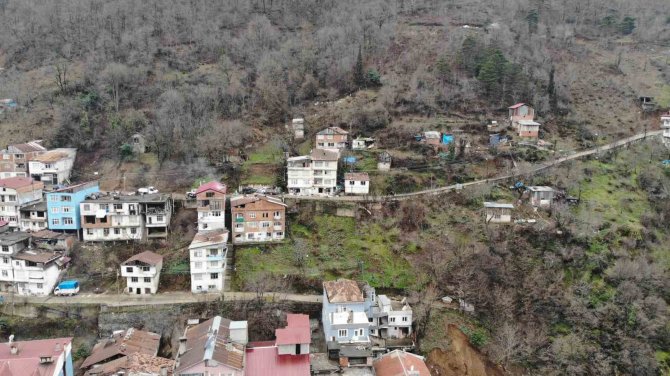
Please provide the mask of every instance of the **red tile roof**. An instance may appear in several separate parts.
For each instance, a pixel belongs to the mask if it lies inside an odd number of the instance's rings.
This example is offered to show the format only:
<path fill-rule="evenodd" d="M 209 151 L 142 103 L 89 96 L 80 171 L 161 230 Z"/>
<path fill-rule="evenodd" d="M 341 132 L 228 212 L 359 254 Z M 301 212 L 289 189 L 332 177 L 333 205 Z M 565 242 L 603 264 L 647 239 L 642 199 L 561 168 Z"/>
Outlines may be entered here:
<path fill-rule="evenodd" d="M 515 109 L 520 107 L 526 104 L 524 103 L 518 103 L 514 105 L 509 107 L 509 109 Z"/>
<path fill-rule="evenodd" d="M 163 256 L 150 251 L 145 251 L 131 257 L 128 260 L 124 261 L 122 265 L 125 265 L 134 261 L 139 261 L 146 264 L 155 266 L 163 262 Z"/>
<path fill-rule="evenodd" d="M 57 364 L 56 360 L 63 352 L 65 347 L 71 344 L 72 338 L 57 338 L 50 339 L 14 342 L 18 349 L 17 355 L 12 355 L 10 351 L 10 347 L 5 344 L 0 345 L 0 375 L 5 376 L 47 375 L 53 374 Z M 51 356 L 54 362 L 45 364 L 40 364 L 40 358 L 45 356 Z"/>
<path fill-rule="evenodd" d="M 284 328 L 275 329 L 276 343 L 278 345 L 290 345 L 311 343 L 311 333 L 308 315 L 300 314 L 287 314 L 287 326 Z"/>
<path fill-rule="evenodd" d="M 226 185 L 216 181 L 210 181 L 212 182 L 205 183 L 199 186 L 200 187 L 196 190 L 196 194 L 199 194 L 206 191 L 211 190 L 219 192 L 225 194 L 227 189 Z"/>
<path fill-rule="evenodd" d="M 374 361 L 373 365 L 376 376 L 405 376 L 410 375 L 410 371 L 414 371 L 416 376 L 430 376 L 430 373 L 422 357 L 414 354 L 399 350 L 395 350 L 381 356 L 381 357 Z"/>
<path fill-rule="evenodd" d="M 369 175 L 368 173 L 362 172 L 356 172 L 352 173 L 345 173 L 344 176 L 345 181 L 346 180 L 361 181 L 368 181 L 370 180 Z"/>
<path fill-rule="evenodd" d="M 85 359 L 81 366 L 82 370 L 88 368 L 96 364 L 102 363 L 120 356 L 129 355 L 133 353 L 141 353 L 156 356 L 157 354 L 161 336 L 155 333 L 129 328 L 128 330 L 112 335 L 112 337 L 104 340 L 95 345 L 89 357 Z"/>
<path fill-rule="evenodd" d="M 0 179 L 0 187 L 15 189 L 23 187 L 28 186 L 35 183 L 33 179 L 29 177 L 10 177 L 12 178 Z"/>
<path fill-rule="evenodd" d="M 332 303 L 341 303 L 364 302 L 364 297 L 360 289 L 355 281 L 346 279 L 339 279 L 335 281 L 326 281 L 322 283 L 329 302 Z"/>
<path fill-rule="evenodd" d="M 268 347 L 248 347 L 246 351 L 247 364 L 246 362 L 245 375 L 261 375 L 284 376 L 310 376 L 310 361 L 309 354 L 297 355 L 278 355 L 276 346 L 270 346 Z"/>

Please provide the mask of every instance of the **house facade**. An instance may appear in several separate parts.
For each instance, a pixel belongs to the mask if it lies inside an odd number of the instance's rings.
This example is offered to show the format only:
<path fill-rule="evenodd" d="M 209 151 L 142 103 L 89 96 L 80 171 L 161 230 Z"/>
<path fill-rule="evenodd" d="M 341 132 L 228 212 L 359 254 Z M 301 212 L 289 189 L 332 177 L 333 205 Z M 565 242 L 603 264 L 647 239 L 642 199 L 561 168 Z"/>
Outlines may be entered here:
<path fill-rule="evenodd" d="M 30 175 L 36 180 L 43 182 L 46 189 L 52 189 L 54 186 L 63 184 L 69 179 L 76 156 L 77 149 L 73 148 L 60 148 L 47 151 L 35 157 L 28 162 Z"/>
<path fill-rule="evenodd" d="M 75 376 L 72 355 L 72 338 L 62 338 L 46 339 L 27 341 L 14 341 L 14 335 L 10 335 L 9 342 L 3 344 L 0 348 L 0 374 L 10 376 L 28 375 L 53 376 Z"/>
<path fill-rule="evenodd" d="M 517 129 L 519 120 L 527 120 L 531 121 L 534 120 L 534 109 L 530 106 L 524 103 L 518 103 L 508 108 L 508 118 L 510 125 Z"/>
<path fill-rule="evenodd" d="M 13 257 L 28 247 L 30 240 L 29 234 L 22 232 L 6 232 L 1 234 L 0 235 L 0 291 L 7 292 L 11 292 L 16 290 L 14 274 L 14 262 Z"/>
<path fill-rule="evenodd" d="M 285 216 L 286 212 L 286 205 L 278 198 L 258 194 L 237 196 L 230 199 L 232 222 L 232 243 L 237 244 L 263 242 L 279 241 L 284 239 L 286 222 Z"/>
<path fill-rule="evenodd" d="M 225 284 L 225 277 L 227 266 L 227 251 L 228 231 L 223 229 L 203 232 L 198 232 L 195 236 L 189 247 L 190 268 L 191 280 L 191 291 L 195 293 L 210 292 L 219 292 L 223 291 Z"/>
<path fill-rule="evenodd" d="M 339 127 L 329 127 L 325 129 L 320 131 L 316 135 L 315 149 L 324 149 L 337 152 L 346 148 L 348 143 L 348 138 L 349 132 L 346 131 Z"/>
<path fill-rule="evenodd" d="M 375 147 L 375 139 L 370 137 L 358 137 L 352 141 L 352 150 L 362 150 L 371 149 Z"/>
<path fill-rule="evenodd" d="M 37 156 L 47 151 L 47 149 L 41 145 L 41 141 L 33 141 L 22 144 L 9 145 L 6 149 L 0 151 L 0 178 L 4 179 L 12 177 L 29 177 L 28 162 Z"/>
<path fill-rule="evenodd" d="M 539 130 L 540 124 L 532 120 L 518 120 L 517 123 L 519 137 L 524 138 L 533 139 L 537 139 L 539 135 Z"/>
<path fill-rule="evenodd" d="M 385 339 L 402 339 L 410 337 L 412 333 L 413 312 L 411 307 L 407 302 L 406 298 L 400 301 L 392 300 L 387 295 L 377 295 L 372 287 L 366 285 L 366 300 L 369 302 L 367 314 L 370 321 L 370 335 Z"/>
<path fill-rule="evenodd" d="M 193 326 L 187 326 L 183 335 L 179 340 L 179 346 L 175 362 L 175 368 L 173 372 L 175 376 L 211 375 L 244 376 L 246 360 L 245 347 L 248 342 L 247 321 L 231 321 L 220 316 L 216 316 L 208 320 Z"/>
<path fill-rule="evenodd" d="M 552 203 L 556 193 L 554 189 L 550 187 L 546 186 L 528 186 L 527 189 L 530 194 L 530 202 L 532 206 L 537 207 L 549 207 Z"/>
<path fill-rule="evenodd" d="M 80 204 L 82 235 L 83 241 L 121 241 L 163 239 L 167 238 L 172 212 L 172 200 L 168 195 L 158 194 L 134 195 L 92 194 Z"/>
<path fill-rule="evenodd" d="M 377 169 L 380 171 L 390 171 L 391 167 L 392 157 L 388 152 L 384 151 L 383 152 L 379 154 L 378 158 Z"/>
<path fill-rule="evenodd" d="M 344 189 L 346 194 L 351 194 L 364 195 L 369 194 L 370 186 L 370 179 L 368 173 L 344 173 Z"/>
<path fill-rule="evenodd" d="M 0 179 L 0 221 L 7 221 L 12 229 L 19 229 L 20 225 L 20 208 L 24 205 L 41 199 L 44 186 L 41 182 L 35 180 L 29 177 L 11 177 L 13 178 Z"/>
<path fill-rule="evenodd" d="M 214 181 L 201 185 L 196 191 L 197 208 L 198 216 L 198 231 L 204 231 L 225 229 L 226 195 L 227 188 L 224 184 Z"/>
<path fill-rule="evenodd" d="M 127 285 L 126 292 L 130 294 L 155 294 L 158 288 L 161 269 L 163 262 L 163 256 L 149 251 L 145 251 L 133 256 L 121 264 L 121 276 L 126 279 Z"/>
<path fill-rule="evenodd" d="M 304 118 L 293 118 L 291 123 L 286 126 L 288 130 L 292 132 L 293 134 L 293 138 L 297 140 L 303 139 L 304 137 L 304 129 L 305 125 L 304 122 Z"/>
<path fill-rule="evenodd" d="M 290 194 L 301 195 L 331 195 L 336 193 L 338 162 L 339 156 L 337 152 L 324 149 L 315 149 L 309 154 L 311 155 L 288 158 L 287 163 L 287 186 Z"/>
<path fill-rule="evenodd" d="M 91 195 L 99 192 L 99 185 L 98 181 L 92 181 L 66 187 L 52 191 L 46 194 L 46 204 L 49 218 L 48 227 L 50 230 L 74 233 L 79 236 L 82 228 L 81 221 L 81 209 L 80 204 Z"/>
<path fill-rule="evenodd" d="M 20 209 L 20 224 L 19 222 L 20 231 L 27 231 L 31 232 L 40 231 L 46 229 L 48 224 L 47 207 L 45 200 L 40 199 L 40 200 L 23 205 Z"/>
<path fill-rule="evenodd" d="M 510 223 L 512 216 L 512 211 L 514 207 L 513 204 L 488 202 L 484 202 L 485 213 L 485 217 L 486 223 Z"/>
<path fill-rule="evenodd" d="M 661 118 L 661 128 L 663 131 L 663 137 L 666 138 L 670 138 L 670 112 L 667 113 L 662 115 L 661 114 L 660 120 Z"/>

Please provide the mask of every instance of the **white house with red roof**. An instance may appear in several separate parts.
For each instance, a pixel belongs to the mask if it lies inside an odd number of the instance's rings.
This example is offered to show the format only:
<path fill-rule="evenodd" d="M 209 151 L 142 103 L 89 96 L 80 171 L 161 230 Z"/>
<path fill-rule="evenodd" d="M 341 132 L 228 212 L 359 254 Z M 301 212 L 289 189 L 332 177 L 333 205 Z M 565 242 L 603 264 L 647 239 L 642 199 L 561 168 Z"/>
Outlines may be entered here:
<path fill-rule="evenodd" d="M 61 338 L 26 341 L 13 341 L 13 335 L 11 335 L 8 343 L 6 343 L 0 346 L 0 375 L 5 376 L 74 376 L 74 372 L 71 352 L 72 348 L 72 338 Z"/>
<path fill-rule="evenodd" d="M 12 178 L 0 179 L 0 221 L 5 221 L 9 222 L 9 226 L 13 228 L 18 229 L 20 225 L 20 208 L 24 205 L 41 199 L 44 186 L 44 184 L 29 177 L 10 177 Z"/>
<path fill-rule="evenodd" d="M 225 229 L 225 209 L 227 186 L 221 183 L 216 181 L 211 181 L 200 185 L 196 192 L 198 219 L 198 231 L 204 231 Z"/>
<path fill-rule="evenodd" d="M 249 343 L 246 350 L 246 362 L 245 376 L 264 376 L 268 375 L 279 376 L 310 376 L 310 355 L 311 331 L 308 316 L 303 314 L 287 314 L 287 327 L 276 329 L 275 333 L 276 341 L 256 342 Z"/>
<path fill-rule="evenodd" d="M 126 278 L 127 284 L 126 292 L 130 294 L 155 294 L 158 288 L 161 269 L 163 262 L 163 256 L 150 251 L 145 251 L 133 256 L 121 264 L 121 277 Z"/>

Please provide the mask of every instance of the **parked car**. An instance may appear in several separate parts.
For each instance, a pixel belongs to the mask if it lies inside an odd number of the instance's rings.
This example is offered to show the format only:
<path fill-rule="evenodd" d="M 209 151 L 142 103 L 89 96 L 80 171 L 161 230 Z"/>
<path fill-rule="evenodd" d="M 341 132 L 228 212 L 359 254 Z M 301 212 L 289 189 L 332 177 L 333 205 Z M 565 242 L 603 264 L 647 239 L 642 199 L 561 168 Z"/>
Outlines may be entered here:
<path fill-rule="evenodd" d="M 187 199 L 195 199 L 196 197 L 196 190 L 194 189 L 191 190 L 185 193 L 185 195 Z"/>
<path fill-rule="evenodd" d="M 76 295 L 79 291 L 79 285 L 78 281 L 74 280 L 67 280 L 69 281 L 64 281 L 58 284 L 58 285 L 54 290 L 54 295 L 63 296 L 67 295 L 68 296 Z"/>
<path fill-rule="evenodd" d="M 139 188 L 137 191 L 138 194 L 152 194 L 159 193 L 159 192 L 155 187 L 151 186 L 147 187 Z"/>
<path fill-rule="evenodd" d="M 256 192 L 256 189 L 255 189 L 251 187 L 244 187 L 241 189 L 241 193 L 244 194 L 251 194 Z"/>

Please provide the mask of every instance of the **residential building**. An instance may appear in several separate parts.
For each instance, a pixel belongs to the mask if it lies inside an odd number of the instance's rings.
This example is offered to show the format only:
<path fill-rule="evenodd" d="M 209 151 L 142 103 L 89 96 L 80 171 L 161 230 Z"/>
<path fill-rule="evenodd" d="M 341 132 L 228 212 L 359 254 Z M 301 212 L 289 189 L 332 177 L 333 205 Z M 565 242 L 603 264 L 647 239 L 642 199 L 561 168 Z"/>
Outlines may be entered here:
<path fill-rule="evenodd" d="M 249 343 L 246 349 L 246 361 L 245 374 L 251 376 L 262 376 L 266 375 L 281 376 L 310 376 L 310 353 L 311 333 L 308 315 L 302 314 L 287 314 L 287 327 L 275 330 L 275 341 L 255 342 Z"/>
<path fill-rule="evenodd" d="M 84 241 L 140 241 L 158 239 L 166 239 L 169 229 L 172 211 L 172 200 L 169 195 L 159 194 L 133 195 L 108 194 L 93 194 L 80 203 L 82 237 Z"/>
<path fill-rule="evenodd" d="M 485 217 L 486 223 L 507 223 L 511 222 L 511 217 L 512 209 L 514 208 L 513 204 L 501 203 L 488 202 L 484 202 L 485 213 Z"/>
<path fill-rule="evenodd" d="M 133 153 L 137 155 L 142 154 L 146 152 L 146 140 L 144 136 L 138 133 L 134 134 L 131 138 L 131 144 L 133 152 Z"/>
<path fill-rule="evenodd" d="M 387 151 L 383 151 L 383 152 L 379 154 L 377 168 L 380 171 L 390 171 L 391 167 L 392 157 Z"/>
<path fill-rule="evenodd" d="M 19 227 L 21 231 L 39 231 L 47 228 L 47 203 L 42 199 L 25 204 L 20 207 L 20 220 Z"/>
<path fill-rule="evenodd" d="M 661 115 L 661 128 L 663 131 L 663 137 L 666 138 L 670 138 L 670 112 Z"/>
<path fill-rule="evenodd" d="M 145 251 L 133 256 L 121 264 L 121 276 L 126 278 L 127 284 L 126 292 L 130 294 L 156 294 L 158 287 L 160 274 L 163 262 L 163 256 L 150 251 Z"/>
<path fill-rule="evenodd" d="M 544 186 L 528 186 L 527 189 L 530 193 L 530 201 L 532 206 L 537 207 L 549 207 L 552 203 L 555 196 L 555 191 L 552 187 Z"/>
<path fill-rule="evenodd" d="M 81 203 L 92 195 L 99 193 L 99 181 L 92 181 L 83 183 L 72 185 L 46 193 L 46 202 L 48 213 L 48 227 L 50 230 L 73 233 L 80 237 L 82 227 L 81 222 Z"/>
<path fill-rule="evenodd" d="M 47 149 L 41 145 L 41 141 L 37 140 L 21 144 L 8 145 L 7 149 L 0 151 L 1 160 L 0 165 L 0 178 L 4 179 L 12 177 L 29 177 L 28 162 L 37 156 L 47 151 Z"/>
<path fill-rule="evenodd" d="M 288 158 L 287 163 L 287 186 L 290 194 L 303 195 L 310 195 L 314 194 L 329 195 L 336 194 L 338 161 L 339 157 L 338 153 L 323 149 L 315 149 L 309 154 L 311 155 Z"/>
<path fill-rule="evenodd" d="M 440 145 L 442 140 L 442 136 L 440 132 L 436 131 L 426 131 L 424 132 L 423 133 L 423 140 L 426 144 L 435 146 L 439 146 Z"/>
<path fill-rule="evenodd" d="M 400 301 L 390 299 L 385 295 L 376 295 L 373 288 L 366 286 L 367 300 L 371 303 L 368 309 L 368 317 L 370 320 L 370 335 L 385 339 L 392 340 L 409 338 L 412 333 L 413 312 L 405 297 Z M 402 343 L 398 342 L 398 346 L 402 347 Z M 393 345 L 393 341 L 389 342 Z"/>
<path fill-rule="evenodd" d="M 175 363 L 173 360 L 141 353 L 134 353 L 100 365 L 87 371 L 83 376 L 172 376 Z"/>
<path fill-rule="evenodd" d="M 130 329 L 116 331 L 108 338 L 98 341 L 91 351 L 91 353 L 83 362 L 79 369 L 88 371 L 97 367 L 103 366 L 107 363 L 118 359 L 125 358 L 133 354 L 137 353 L 155 357 L 159 349 L 161 336 L 156 333 L 136 329 L 131 327 Z"/>
<path fill-rule="evenodd" d="M 370 137 L 358 137 L 352 141 L 352 150 L 362 150 L 371 149 L 375 147 L 375 139 Z"/>
<path fill-rule="evenodd" d="M 531 121 L 534 120 L 534 109 L 530 106 L 524 103 L 518 103 L 508 108 L 509 114 L 508 118 L 510 125 L 517 129 L 519 120 L 527 120 Z"/>
<path fill-rule="evenodd" d="M 524 138 L 537 139 L 539 135 L 539 130 L 540 124 L 532 120 L 517 120 L 517 125 L 519 137 Z"/>
<path fill-rule="evenodd" d="M 74 371 L 72 357 L 72 338 L 59 338 L 24 341 L 14 341 L 14 335 L 9 335 L 9 341 L 0 347 L 0 375 L 5 376 L 75 376 Z"/>
<path fill-rule="evenodd" d="M 375 372 L 375 376 L 432 376 L 424 361 L 424 357 L 401 350 L 394 350 L 381 356 L 374 361 L 373 366 Z"/>
<path fill-rule="evenodd" d="M 233 233 L 232 243 L 237 244 L 259 242 L 279 241 L 284 239 L 286 222 L 285 215 L 287 206 L 278 198 L 257 194 L 251 195 L 242 195 L 234 197 L 230 199 Z"/>
<path fill-rule="evenodd" d="M 339 127 L 329 127 L 325 129 L 320 131 L 316 135 L 315 149 L 324 149 L 337 152 L 346 148 L 348 143 L 348 132 Z"/>
<path fill-rule="evenodd" d="M 196 192 L 198 218 L 198 231 L 218 230 L 225 229 L 226 195 L 227 188 L 224 184 L 214 181 L 200 185 Z"/>
<path fill-rule="evenodd" d="M 304 118 L 293 118 L 291 123 L 287 124 L 286 128 L 290 131 L 294 133 L 293 134 L 294 139 L 299 140 L 304 138 Z"/>
<path fill-rule="evenodd" d="M 5 221 L 9 222 L 9 226 L 14 229 L 20 229 L 20 210 L 21 206 L 38 200 L 42 198 L 43 183 L 36 181 L 29 177 L 11 177 L 13 178 L 0 179 L 0 221 Z"/>
<path fill-rule="evenodd" d="M 370 323 L 367 316 L 368 304 L 356 282 L 352 280 L 341 279 L 334 281 L 327 281 L 323 283 L 324 290 L 323 294 L 322 321 L 329 358 L 338 359 L 342 367 L 357 366 L 355 365 L 371 366 L 372 356 L 371 344 L 369 334 Z"/>
<path fill-rule="evenodd" d="M 224 229 L 202 232 L 198 232 L 195 236 L 189 247 L 191 283 L 191 289 L 193 293 L 206 292 L 216 292 L 223 291 L 225 282 L 225 274 L 227 267 L 227 251 L 228 231 Z"/>
<path fill-rule="evenodd" d="M 12 257 L 12 262 L 15 291 L 18 295 L 30 295 L 47 296 L 52 292 L 58 281 L 62 268 L 67 261 L 63 256 L 63 252 L 33 248 L 31 249 L 24 249 L 20 251 Z"/>
<path fill-rule="evenodd" d="M 13 257 L 21 251 L 29 246 L 30 240 L 30 235 L 23 232 L 5 232 L 0 235 L 0 291 L 7 292 L 11 292 L 16 291 L 16 288 L 14 276 L 14 262 Z"/>
<path fill-rule="evenodd" d="M 51 189 L 58 185 L 63 184 L 69 180 L 72 169 L 76 156 L 77 149 L 73 148 L 60 148 L 47 151 L 35 157 L 28 162 L 30 175 L 36 180 L 42 181 L 47 189 Z"/>
<path fill-rule="evenodd" d="M 246 360 L 245 347 L 248 342 L 247 321 L 231 321 L 220 316 L 216 316 L 194 326 L 187 326 L 184 334 L 179 340 L 179 345 L 174 372 L 174 376 L 211 375 L 244 376 Z"/>
<path fill-rule="evenodd" d="M 360 172 L 356 173 L 344 173 L 344 189 L 346 194 L 352 194 L 365 195 L 369 194 L 370 184 L 370 179 L 368 173 L 363 173 Z"/>
<path fill-rule="evenodd" d="M 30 233 L 32 243 L 39 248 L 50 250 L 63 251 L 66 253 L 72 249 L 76 238 L 72 235 L 64 233 L 59 233 L 45 229 L 39 231 Z"/>

